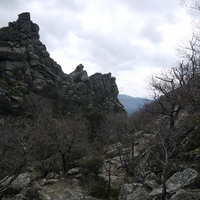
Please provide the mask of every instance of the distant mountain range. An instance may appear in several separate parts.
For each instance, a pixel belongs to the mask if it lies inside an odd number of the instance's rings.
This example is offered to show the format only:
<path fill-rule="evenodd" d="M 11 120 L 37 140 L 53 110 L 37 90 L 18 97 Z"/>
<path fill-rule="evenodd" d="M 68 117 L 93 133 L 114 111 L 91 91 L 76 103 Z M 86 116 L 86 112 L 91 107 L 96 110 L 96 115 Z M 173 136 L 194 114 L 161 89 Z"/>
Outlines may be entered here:
<path fill-rule="evenodd" d="M 134 112 L 135 112 L 140 108 L 146 103 L 150 101 L 149 100 L 144 98 L 134 97 L 123 94 L 119 94 L 118 97 L 119 100 L 123 105 L 125 109 L 128 114 L 129 115 L 133 113 Z"/>

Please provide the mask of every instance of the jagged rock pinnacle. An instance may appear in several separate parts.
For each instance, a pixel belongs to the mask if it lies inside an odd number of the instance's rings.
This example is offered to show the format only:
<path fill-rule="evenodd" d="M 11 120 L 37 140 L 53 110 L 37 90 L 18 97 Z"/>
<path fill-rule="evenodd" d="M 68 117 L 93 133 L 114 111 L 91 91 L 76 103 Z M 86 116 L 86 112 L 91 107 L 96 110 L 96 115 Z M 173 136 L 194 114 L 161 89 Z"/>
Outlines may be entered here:
<path fill-rule="evenodd" d="M 73 72 L 68 75 L 63 72 L 60 65 L 57 64 L 50 56 L 44 44 L 39 39 L 39 26 L 31 21 L 31 16 L 29 12 L 24 12 L 19 14 L 17 20 L 9 23 L 9 26 L 0 29 L 0 94 L 5 95 L 8 100 L 16 107 L 20 105 L 24 97 L 21 92 L 26 88 L 30 91 L 35 90 L 39 91 L 40 94 L 43 94 L 51 98 L 55 98 L 56 94 L 61 99 L 60 102 L 68 102 L 67 104 L 62 106 L 69 112 L 73 109 L 80 109 L 79 107 L 85 108 L 89 105 L 91 105 L 105 111 L 112 112 L 125 112 L 117 97 L 118 93 L 118 89 L 114 79 L 111 77 L 111 73 L 105 74 L 97 73 L 95 75 L 88 77 L 87 73 L 82 64 L 79 64 Z M 16 89 L 12 84 L 8 85 L 5 80 L 11 80 L 15 83 L 14 85 L 20 85 L 20 89 Z M 3 82 L 3 87 L 1 87 L 1 82 Z M 16 95 L 6 95 L 11 93 Z"/>
<path fill-rule="evenodd" d="M 18 15 L 18 21 L 30 21 L 30 13 L 28 12 L 24 12 Z"/>
<path fill-rule="evenodd" d="M 81 64 L 80 64 L 76 67 L 75 72 L 79 72 L 83 70 L 84 66 Z"/>

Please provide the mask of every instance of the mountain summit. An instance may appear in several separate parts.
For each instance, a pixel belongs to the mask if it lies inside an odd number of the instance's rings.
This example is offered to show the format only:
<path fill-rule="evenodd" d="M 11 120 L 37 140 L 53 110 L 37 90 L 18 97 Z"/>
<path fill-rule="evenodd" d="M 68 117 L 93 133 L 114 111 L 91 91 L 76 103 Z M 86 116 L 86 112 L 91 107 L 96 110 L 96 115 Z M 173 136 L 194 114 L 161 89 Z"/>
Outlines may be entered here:
<path fill-rule="evenodd" d="M 97 73 L 89 77 L 82 64 L 78 65 L 72 73 L 66 74 L 62 71 L 61 66 L 56 63 L 50 56 L 44 44 L 40 41 L 39 30 L 39 26 L 31 21 L 30 13 L 25 12 L 18 15 L 18 21 L 10 22 L 7 27 L 0 28 L 0 106 L 4 114 L 17 111 L 23 103 L 26 96 L 32 93 L 36 93 L 52 99 L 56 101 L 57 109 L 61 108 L 62 112 L 67 113 L 85 109 L 89 107 L 96 108 L 108 112 L 121 113 L 125 112 L 123 106 L 119 101 L 117 97 L 118 93 L 118 89 L 115 82 L 115 78 L 111 76 L 111 73 L 105 74 Z"/>

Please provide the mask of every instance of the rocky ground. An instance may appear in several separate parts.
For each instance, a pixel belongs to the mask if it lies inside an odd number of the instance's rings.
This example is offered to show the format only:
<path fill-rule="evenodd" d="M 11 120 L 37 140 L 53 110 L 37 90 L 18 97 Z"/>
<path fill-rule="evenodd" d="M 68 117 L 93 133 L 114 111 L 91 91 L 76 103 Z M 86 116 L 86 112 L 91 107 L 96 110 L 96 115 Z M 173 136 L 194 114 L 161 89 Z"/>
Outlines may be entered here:
<path fill-rule="evenodd" d="M 40 178 L 36 181 L 31 180 L 31 174 L 29 173 L 24 173 L 14 184 L 16 188 L 16 186 L 22 191 L 16 195 L 7 195 L 2 199 L 7 200 L 18 200 L 33 199 L 50 200 L 67 199 L 69 198 L 64 196 L 71 196 L 70 199 L 82 198 L 84 197 L 84 193 L 83 189 L 79 186 L 78 180 L 72 177 L 68 176 L 60 176 L 59 174 L 53 173 L 48 174 L 45 178 Z M 25 182 L 27 183 L 23 185 L 22 183 L 26 183 Z M 37 193 L 38 195 L 35 194 Z"/>
<path fill-rule="evenodd" d="M 49 200 L 68 200 L 66 199 L 74 200 L 89 199 L 93 200 L 99 198 L 91 197 L 88 188 L 81 186 L 79 181 L 80 175 L 80 168 L 71 168 L 64 176 L 53 172 L 44 177 L 36 178 L 32 178 L 38 174 L 34 170 L 20 175 L 20 176 L 12 185 L 13 189 L 19 191 L 18 195 L 6 196 L 3 200 L 24 200 L 28 199 Z M 104 161 L 104 166 L 99 176 L 108 183 L 110 180 L 111 188 L 120 189 L 118 200 L 160 200 L 162 193 L 162 183 L 158 175 L 151 171 L 147 171 L 143 182 L 139 181 L 137 179 L 128 177 L 123 170 L 118 153 L 116 146 L 120 144 L 109 146 L 106 156 L 107 157 Z M 171 177 L 166 180 L 167 195 L 166 199 L 171 200 L 179 200 L 200 199 L 200 189 L 197 187 L 200 179 L 200 174 L 197 169 L 198 163 L 182 165 L 182 170 L 180 170 L 171 175 Z M 135 147 L 135 156 L 138 156 L 137 148 L 141 149 L 139 142 Z"/>

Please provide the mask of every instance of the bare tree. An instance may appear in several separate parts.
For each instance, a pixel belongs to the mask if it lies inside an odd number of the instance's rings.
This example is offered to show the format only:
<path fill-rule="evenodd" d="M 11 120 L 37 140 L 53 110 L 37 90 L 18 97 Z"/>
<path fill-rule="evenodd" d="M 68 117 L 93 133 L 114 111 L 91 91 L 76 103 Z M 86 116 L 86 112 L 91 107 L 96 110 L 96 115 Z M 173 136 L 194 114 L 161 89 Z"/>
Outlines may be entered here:
<path fill-rule="evenodd" d="M 34 127 L 36 130 L 34 135 L 35 137 L 35 142 L 32 154 L 31 155 L 34 159 L 35 160 L 40 162 L 41 164 L 41 169 L 44 174 L 48 172 L 47 171 L 45 167 L 45 161 L 55 154 L 55 147 L 54 142 L 50 136 L 49 131 L 49 127 L 52 120 L 52 113 L 46 109 L 39 114 L 38 115 L 34 122 Z"/>
<path fill-rule="evenodd" d="M 116 114 L 112 113 L 105 116 L 105 119 L 98 128 L 96 132 L 96 140 L 100 143 L 100 147 L 102 145 L 107 146 L 109 145 L 118 143 L 123 141 L 125 137 L 125 133 L 128 132 L 129 127 L 128 126 L 128 122 L 127 117 L 123 114 Z"/>
<path fill-rule="evenodd" d="M 0 175 L 0 195 L 1 197 L 6 190 L 7 190 L 12 183 L 21 172 L 30 160 L 30 159 L 29 155 L 33 149 L 34 143 L 34 130 L 32 129 L 32 125 L 30 122 L 19 120 L 13 119 L 8 117 L 7 119 L 3 120 L 0 126 Z"/>
<path fill-rule="evenodd" d="M 152 150 L 151 150 L 155 160 L 159 163 L 162 169 L 161 175 L 162 185 L 162 200 L 165 200 L 165 198 L 167 194 L 167 186 L 166 188 L 167 174 L 169 173 L 171 165 L 170 160 L 170 159 L 173 155 L 174 154 L 177 147 L 176 145 L 177 145 L 175 137 L 176 135 L 174 131 L 171 130 L 173 129 L 168 130 L 164 129 L 160 126 L 156 131 L 156 133 L 155 137 L 152 138 L 152 142 L 154 143 Z"/>
<path fill-rule="evenodd" d="M 78 116 L 71 118 L 52 119 L 52 120 L 49 125 L 49 135 L 54 144 L 55 148 L 55 149 L 60 155 L 62 159 L 62 164 L 63 170 L 65 173 L 67 169 L 67 165 L 71 165 L 76 156 L 78 156 L 82 155 L 86 153 L 86 149 L 89 148 L 86 143 L 87 143 L 87 135 L 86 128 L 82 119 Z"/>
<path fill-rule="evenodd" d="M 190 39 L 184 42 L 178 49 L 179 56 L 181 61 L 177 62 L 176 67 L 171 68 L 169 71 L 165 71 L 158 75 L 152 77 L 150 84 L 152 93 L 153 93 L 153 97 L 155 101 L 155 107 L 153 112 L 161 114 L 169 117 L 170 123 L 170 127 L 173 128 L 174 124 L 179 113 L 185 106 L 189 105 L 193 105 L 197 106 L 200 105 L 200 97 L 199 93 L 200 85 L 200 37 L 199 32 L 200 34 L 200 28 L 199 24 L 194 23 L 193 32 Z M 195 0 L 191 1 L 183 0 L 182 4 L 192 9 L 200 10 L 200 5 L 199 1 Z"/>
<path fill-rule="evenodd" d="M 108 174 L 108 181 L 107 182 L 108 186 L 107 187 L 108 195 L 109 199 L 111 195 L 111 168 L 112 164 L 109 160 L 106 164 L 105 162 L 103 166 L 104 166 L 104 168 Z"/>
<path fill-rule="evenodd" d="M 169 119 L 169 128 L 173 128 L 178 115 L 181 110 L 186 106 L 186 102 L 184 100 L 184 96 L 186 95 L 183 82 L 182 79 L 184 79 L 184 71 L 181 65 L 177 68 L 173 68 L 168 72 L 164 71 L 164 72 L 157 76 L 153 76 L 150 83 L 150 87 L 153 95 L 154 102 L 150 104 L 146 104 L 146 110 L 149 112 L 156 114 L 167 116 Z"/>
<path fill-rule="evenodd" d="M 161 199 L 164 200 L 166 199 L 167 191 L 167 187 L 166 183 L 168 179 L 171 175 L 172 171 L 177 170 L 175 165 L 173 164 L 173 160 L 179 151 L 179 145 L 182 140 L 185 133 L 184 133 L 180 130 L 175 128 L 171 129 L 166 126 L 165 120 L 161 119 L 160 118 L 159 123 L 155 123 L 151 125 L 151 137 L 149 137 L 150 141 L 147 147 L 149 154 L 144 154 L 147 156 L 148 164 L 144 163 L 144 170 L 146 171 L 150 170 L 157 174 L 161 181 L 162 185 L 162 190 Z"/>
<path fill-rule="evenodd" d="M 185 77 L 185 87 L 187 87 L 187 94 L 185 97 L 189 104 L 192 104 L 199 107 L 200 103 L 200 97 L 199 93 L 200 85 L 200 37 L 199 33 L 200 29 L 199 24 L 198 25 L 194 25 L 194 31 L 190 40 L 183 45 L 178 49 L 180 56 L 182 59 L 182 66 L 184 66 L 185 74 L 184 79 Z"/>

